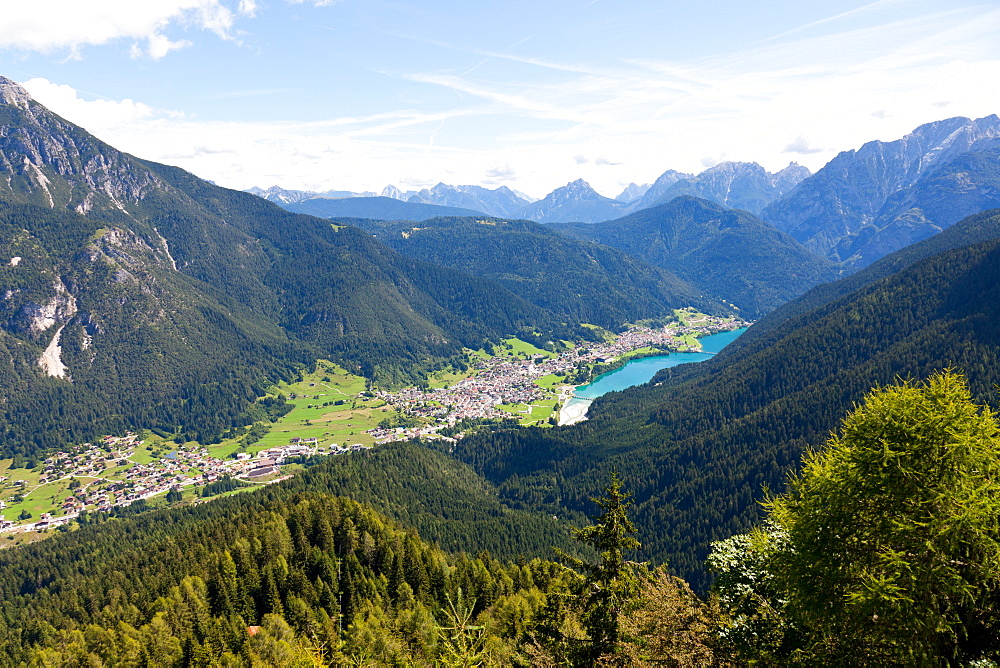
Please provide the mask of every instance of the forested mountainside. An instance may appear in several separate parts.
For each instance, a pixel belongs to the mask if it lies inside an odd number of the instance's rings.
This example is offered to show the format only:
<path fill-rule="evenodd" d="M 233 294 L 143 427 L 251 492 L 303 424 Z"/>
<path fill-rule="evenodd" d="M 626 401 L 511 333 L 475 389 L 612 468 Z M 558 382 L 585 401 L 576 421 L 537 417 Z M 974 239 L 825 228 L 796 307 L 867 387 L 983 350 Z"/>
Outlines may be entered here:
<path fill-rule="evenodd" d="M 2 448 L 6 454 L 24 454 L 125 429 L 149 428 L 207 442 L 234 425 L 250 422 L 254 399 L 266 386 L 321 356 L 383 383 L 410 381 L 468 348 L 477 349 L 525 329 L 563 339 L 587 334 L 565 319 L 527 302 L 495 282 L 402 256 L 356 228 L 290 212 L 253 195 L 220 188 L 176 168 L 145 162 L 117 151 L 31 100 L 20 86 L 5 79 L 0 82 L 0 160 L 11 177 L 0 184 L 2 285 L 2 346 L 9 351 L 3 371 L 11 393 L 1 409 L 5 423 Z"/>
<path fill-rule="evenodd" d="M 569 224 L 553 224 L 549 226 L 561 233 L 611 246 L 673 273 L 707 293 L 727 300 L 738 308 L 743 318 L 754 319 L 820 283 L 835 279 L 841 273 L 838 265 L 814 254 L 790 237 L 744 211 L 729 210 L 717 204 L 689 196 L 681 196 L 665 204 L 639 211 L 620 219 L 591 225 Z"/>
<path fill-rule="evenodd" d="M 474 553 L 485 551 L 504 559 L 551 557 L 553 547 L 578 555 L 582 551 L 570 538 L 568 526 L 583 524 L 592 508 L 576 512 L 568 512 L 556 517 L 540 511 L 511 509 L 499 498 L 496 486 L 482 478 L 470 467 L 431 447 L 410 443 L 394 443 L 374 449 L 363 456 L 332 457 L 312 467 L 281 486 L 288 492 L 321 492 L 348 497 L 371 506 L 380 512 L 419 531 L 421 536 L 447 550 Z"/>
<path fill-rule="evenodd" d="M 974 120 L 960 117 L 924 124 L 897 141 L 870 141 L 857 150 L 844 151 L 810 177 L 761 212 L 761 217 L 823 256 L 861 267 L 887 254 L 921 240 L 982 209 L 1000 205 L 997 193 L 997 147 L 1000 140 L 1000 119 L 993 115 Z"/>
<path fill-rule="evenodd" d="M 994 279 L 1000 270 L 1000 241 L 993 240 L 936 254 L 801 316 L 750 355 L 725 351 L 700 370 L 672 369 L 661 373 L 651 384 L 604 396 L 592 405 L 588 421 L 569 428 L 511 430 L 474 436 L 457 444 L 455 454 L 500 487 L 502 498 L 515 507 L 540 508 L 556 513 L 584 507 L 590 489 L 612 469 L 633 484 L 637 507 L 636 523 L 651 558 L 666 561 L 696 587 L 706 586 L 703 564 L 709 542 L 748 528 L 757 516 L 764 488 L 779 489 L 805 449 L 820 445 L 841 415 L 871 387 L 890 383 L 899 377 L 923 378 L 939 368 L 954 367 L 967 373 L 974 395 L 981 401 L 993 401 L 1000 363 L 1000 287 Z"/>
<path fill-rule="evenodd" d="M 15 664 L 31 660 L 78 662 L 89 652 L 114 665 L 204 665 L 231 653 L 234 661 L 255 665 L 289 665 L 314 655 L 339 664 L 351 657 L 378 663 L 431 664 L 450 647 L 448 608 L 452 603 L 487 625 L 493 639 L 487 648 L 495 663 L 530 665 L 520 646 L 551 591 L 560 601 L 577 576 L 559 564 L 531 557 L 553 557 L 552 547 L 593 560 L 593 552 L 570 537 L 567 523 L 540 513 L 510 510 L 497 501 L 496 492 L 466 466 L 441 453 L 413 444 L 397 443 L 360 457 L 326 458 L 287 482 L 203 504 L 118 517 L 97 514 L 85 519 L 81 528 L 35 545 L 2 553 L 0 565 L 0 663 Z M 421 530 L 424 539 L 371 509 L 371 504 Z M 427 538 L 444 548 L 474 547 L 478 557 L 448 554 L 426 542 Z M 347 494 L 370 505 L 330 495 Z M 247 630 L 262 625 L 260 638 Z"/>
<path fill-rule="evenodd" d="M 315 357 L 306 346 L 289 338 L 281 328 L 161 261 L 147 239 L 126 229 L 105 227 L 101 222 L 69 212 L 0 202 L 0 283 L 4 290 L 0 304 L 0 346 L 5 363 L 0 368 L 3 454 L 31 457 L 36 452 L 85 441 L 106 433 L 117 433 L 140 426 L 208 440 L 237 423 L 251 422 L 262 406 L 254 403 L 270 381 L 290 376 L 296 364 L 310 364 Z"/>
<path fill-rule="evenodd" d="M 853 292 L 925 258 L 941 252 L 993 239 L 1000 238 L 1000 209 L 990 209 L 970 216 L 937 234 L 893 253 L 843 279 L 818 285 L 799 297 L 779 307 L 756 322 L 754 327 L 741 337 L 737 343 L 726 350 L 727 356 L 746 355 L 761 349 L 774 337 L 779 337 L 789 328 L 805 324 L 800 318 L 819 307 Z"/>
<path fill-rule="evenodd" d="M 342 664 L 351 659 L 387 664 L 427 665 L 448 652 L 451 621 L 443 614 L 452 602 L 463 613 L 489 622 L 494 634 L 520 641 L 526 618 L 546 600 L 543 592 L 569 581 L 566 569 L 552 562 L 501 563 L 489 557 L 452 557 L 358 503 L 317 493 L 263 501 L 247 494 L 213 504 L 96 524 L 15 554 L 2 566 L 4 664 L 39 663 L 149 666 L 230 664 L 280 666 Z M 519 652 L 516 643 L 489 647 L 498 659 Z"/>
<path fill-rule="evenodd" d="M 458 272 L 402 257 L 354 227 L 333 228 L 318 219 L 285 214 L 258 230 L 282 238 L 283 223 L 295 224 L 295 232 L 259 254 L 244 253 L 242 263 L 223 258 L 241 251 L 178 220 L 158 219 L 159 234 L 170 235 L 172 260 L 162 257 L 164 245 L 124 226 L 109 227 L 99 219 L 12 204 L 2 213 L 4 236 L 0 242 L 5 283 L 3 346 L 11 351 L 4 375 L 12 394 L 4 404 L 5 452 L 25 454 L 126 429 L 150 428 L 208 442 L 234 425 L 253 421 L 248 411 L 266 386 L 319 357 L 331 356 L 367 376 L 383 382 L 404 379 L 468 347 L 478 348 L 527 326 L 543 328 L 555 319 L 499 286 Z M 45 348 L 58 344 L 56 365 L 47 372 L 38 365 Z M 226 214 L 247 220 L 253 212 L 231 207 Z M 274 206 L 246 194 L 244 203 Z M 239 234 L 236 247 L 249 239 Z"/>
<path fill-rule="evenodd" d="M 425 496 L 425 514 L 453 539 L 455 525 L 475 525 L 474 540 L 505 545 L 509 528 L 488 487 L 456 461 L 415 444 L 389 445 L 368 456 L 321 461 L 292 481 L 215 501 L 148 513 L 86 516 L 78 529 L 4 554 L 0 566 L 0 660 L 5 665 L 442 665 L 818 665 L 921 665 L 945 660 L 964 664 L 1000 656 L 994 601 L 1000 586 L 996 563 L 1000 518 L 997 415 L 973 402 L 961 376 L 940 372 L 924 382 L 869 392 L 819 453 L 806 458 L 803 471 L 770 505 L 766 524 L 714 544 L 708 562 L 718 577 L 711 602 L 701 602 L 684 582 L 634 560 L 645 556 L 630 519 L 629 496 L 615 474 L 595 503 L 601 511 L 592 524 L 574 532 L 582 558 L 563 553 L 559 563 L 539 558 L 503 562 L 482 551 L 475 557 L 444 552 L 365 505 L 326 492 L 344 483 L 356 490 L 369 473 L 374 497 L 412 502 L 413 493 Z M 542 523 L 514 530 L 514 540 L 567 542 L 563 525 L 537 514 Z M 868 586 L 872 577 L 893 585 L 889 591 Z M 506 519 L 521 522 L 535 514 L 514 511 Z"/>
<path fill-rule="evenodd" d="M 687 304 L 709 313 L 731 312 L 718 295 L 710 297 L 667 271 L 653 267 L 616 249 L 591 242 L 569 238 L 533 221 L 480 217 L 435 218 L 418 224 L 405 221 L 344 220 L 369 231 L 380 241 L 409 257 L 456 269 L 493 280 L 535 305 L 558 314 L 570 322 L 585 322 L 611 329 L 657 314 L 666 315 L 680 304 Z"/>

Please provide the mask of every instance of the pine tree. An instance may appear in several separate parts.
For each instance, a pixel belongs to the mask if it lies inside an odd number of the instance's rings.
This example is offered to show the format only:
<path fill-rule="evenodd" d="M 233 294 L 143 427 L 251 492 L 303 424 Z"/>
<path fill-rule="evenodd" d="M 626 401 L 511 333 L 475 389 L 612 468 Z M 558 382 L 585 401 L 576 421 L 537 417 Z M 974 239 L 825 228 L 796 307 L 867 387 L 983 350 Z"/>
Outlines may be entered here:
<path fill-rule="evenodd" d="M 595 565 L 561 554 L 565 559 L 584 572 L 582 623 L 589 636 L 589 646 L 584 653 L 584 660 L 591 663 L 599 657 L 616 654 L 621 637 L 621 618 L 630 606 L 634 605 L 638 590 L 638 581 L 635 572 L 639 564 L 626 559 L 626 553 L 640 549 L 641 544 L 634 536 L 636 528 L 628 517 L 629 496 L 621 491 L 622 482 L 614 471 L 604 496 L 592 500 L 604 511 L 595 519 L 596 524 L 576 530 L 574 534 L 577 540 L 595 549 L 600 559 Z"/>

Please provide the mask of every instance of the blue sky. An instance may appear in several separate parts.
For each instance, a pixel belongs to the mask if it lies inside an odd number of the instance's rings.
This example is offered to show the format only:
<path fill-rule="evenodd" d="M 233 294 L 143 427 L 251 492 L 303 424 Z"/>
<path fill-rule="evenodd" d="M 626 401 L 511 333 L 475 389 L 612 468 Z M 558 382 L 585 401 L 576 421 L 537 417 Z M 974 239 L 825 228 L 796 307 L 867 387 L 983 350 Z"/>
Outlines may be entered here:
<path fill-rule="evenodd" d="M 23 83 L 38 100 L 112 144 L 141 157 L 177 165 L 232 188 L 278 185 L 289 188 L 379 190 L 389 182 L 407 190 L 445 183 L 512 187 L 536 197 L 579 177 L 605 194 L 614 197 L 628 182 L 650 182 L 667 169 L 696 172 L 724 160 L 757 161 L 774 172 L 794 160 L 815 170 L 837 153 L 873 139 L 893 140 L 926 122 L 959 115 L 978 117 L 1000 111 L 1000 3 L 885 0 L 877 2 L 699 2 L 600 0 L 487 3 L 243 0 L 35 0 L 5 7 L 0 19 L 0 73 Z"/>

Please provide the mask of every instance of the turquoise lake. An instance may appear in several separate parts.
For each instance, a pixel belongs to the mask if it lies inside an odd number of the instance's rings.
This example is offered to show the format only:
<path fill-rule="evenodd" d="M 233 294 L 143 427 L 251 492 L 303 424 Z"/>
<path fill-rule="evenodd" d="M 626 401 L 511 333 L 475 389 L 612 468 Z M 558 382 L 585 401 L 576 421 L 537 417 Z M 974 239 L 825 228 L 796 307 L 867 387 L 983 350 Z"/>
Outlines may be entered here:
<path fill-rule="evenodd" d="M 594 399 L 612 391 L 616 391 L 649 382 L 658 371 L 683 364 L 703 361 L 709 359 L 742 334 L 746 328 L 707 336 L 699 339 L 703 352 L 693 353 L 686 352 L 642 358 L 630 361 L 625 366 L 597 377 L 594 381 L 586 385 L 578 387 L 575 392 L 576 396 L 585 399 Z"/>

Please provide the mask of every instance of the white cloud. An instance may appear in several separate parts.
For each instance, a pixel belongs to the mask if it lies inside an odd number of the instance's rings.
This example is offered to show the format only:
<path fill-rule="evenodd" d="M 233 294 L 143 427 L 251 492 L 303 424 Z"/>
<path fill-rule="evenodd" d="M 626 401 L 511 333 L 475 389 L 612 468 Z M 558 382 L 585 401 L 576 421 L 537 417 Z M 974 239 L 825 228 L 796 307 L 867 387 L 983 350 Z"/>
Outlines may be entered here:
<path fill-rule="evenodd" d="M 895 140 L 923 123 L 954 115 L 981 116 L 1000 111 L 1000 88 L 988 84 L 1000 80 L 1000 10 L 941 14 L 822 34 L 837 17 L 724 56 L 690 62 L 610 61 L 601 67 L 498 54 L 489 57 L 517 65 L 511 72 L 481 68 L 458 75 L 447 72 L 386 72 L 387 78 L 418 89 L 427 106 L 362 115 L 345 105 L 342 115 L 292 123 L 204 122 L 129 100 L 82 100 L 72 88 L 36 79 L 25 84 L 38 100 L 119 148 L 148 159 L 169 162 L 229 187 L 281 185 L 288 188 L 378 190 L 388 182 L 505 184 L 536 196 L 581 177 L 605 195 L 616 196 L 625 182 L 649 183 L 667 168 L 694 173 L 725 160 L 757 161 L 772 172 L 786 166 L 790 153 L 814 171 L 841 150 L 855 148 L 872 139 Z M 150 19 L 113 33 L 142 45 L 142 53 L 161 57 L 184 44 L 169 26 L 195 26 L 228 36 L 234 15 L 215 0 L 175 0 Z M 61 38 L 48 41 L 63 48 L 115 38 L 98 30 L 84 43 L 66 28 Z M 259 11 L 254 0 L 226 0 L 244 17 Z M 267 91 L 244 90 L 218 94 L 240 99 Z M 10 40 L 6 22 L 0 29 L 0 43 Z M 41 45 L 26 31 L 17 39 Z M 872 12 L 889 5 L 884 1 L 868 7 Z"/>
<path fill-rule="evenodd" d="M 144 54 L 156 60 L 173 50 L 187 46 L 191 43 L 184 40 L 173 41 L 164 34 L 172 26 L 191 27 L 210 31 L 223 38 L 228 38 L 235 19 L 234 13 L 218 0 L 51 0 L 34 0 L 30 2 L 6 2 L 0 22 L 0 47 L 47 53 L 65 49 L 78 58 L 83 47 L 100 45 L 123 39 L 133 41 L 133 54 Z M 243 0 L 239 8 L 246 14 L 256 6 L 251 0 Z"/>
<path fill-rule="evenodd" d="M 787 153 L 809 154 L 822 152 L 824 149 L 811 147 L 809 141 L 800 135 L 795 140 L 791 142 L 784 148 L 782 152 Z"/>
<path fill-rule="evenodd" d="M 694 172 L 724 160 L 756 161 L 772 171 L 786 166 L 789 151 L 797 153 L 815 171 L 840 151 L 857 147 L 870 139 L 894 140 L 920 125 L 950 115 L 982 116 L 1000 111 L 1000 89 L 985 83 L 1000 78 L 1000 10 L 955 10 L 900 20 L 891 11 L 897 0 L 886 0 L 818 22 L 740 51 L 695 62 L 632 61 L 596 66 L 490 54 L 537 67 L 537 78 L 524 73 L 520 80 L 413 73 L 407 79 L 446 88 L 479 99 L 490 114 L 524 120 L 529 130 L 513 129 L 499 137 L 505 145 L 520 147 L 535 160 L 510 159 L 521 179 L 516 186 L 538 192 L 581 176 L 599 189 L 610 190 L 620 182 L 649 181 L 668 168 Z M 616 161 L 568 162 L 559 156 L 615 155 Z M 855 28 L 858 15 L 882 12 L 881 22 Z"/>
<path fill-rule="evenodd" d="M 22 84 L 36 101 L 41 103 L 56 113 L 93 132 L 109 131 L 150 119 L 159 114 L 152 107 L 129 99 L 117 101 L 99 99 L 90 101 L 81 99 L 76 90 L 67 85 L 55 84 L 43 78 L 34 78 Z M 176 112 L 160 112 L 160 115 L 177 115 Z"/>
<path fill-rule="evenodd" d="M 243 16 L 246 16 L 253 19 L 256 15 L 257 5 L 255 0 L 240 0 L 238 8 L 238 13 Z"/>
<path fill-rule="evenodd" d="M 192 44 L 189 40 L 172 41 L 160 34 L 153 34 L 147 38 L 147 53 L 153 60 L 158 60 L 167 55 L 170 51 L 188 47 Z"/>

